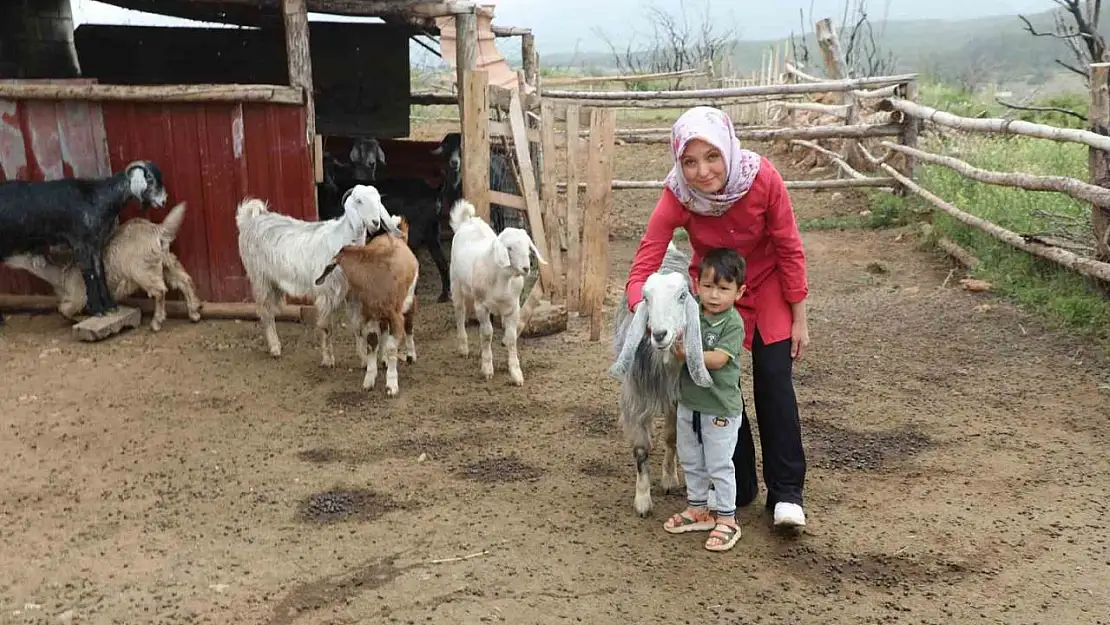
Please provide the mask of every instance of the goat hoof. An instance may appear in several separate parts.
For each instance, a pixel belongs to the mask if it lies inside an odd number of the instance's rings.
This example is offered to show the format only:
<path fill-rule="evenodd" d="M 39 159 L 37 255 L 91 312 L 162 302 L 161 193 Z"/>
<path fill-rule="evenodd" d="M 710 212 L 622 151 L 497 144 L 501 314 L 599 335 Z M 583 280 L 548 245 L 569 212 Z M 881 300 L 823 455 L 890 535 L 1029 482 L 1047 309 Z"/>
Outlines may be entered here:
<path fill-rule="evenodd" d="M 196 323 L 200 321 L 201 319 L 201 314 L 198 312 L 194 312 L 189 314 L 189 318 L 191 322 Z"/>
<path fill-rule="evenodd" d="M 387 396 L 393 397 L 398 396 L 399 390 L 396 386 L 392 387 L 387 386 L 386 391 Z"/>
<path fill-rule="evenodd" d="M 410 364 L 415 364 L 416 360 L 415 356 L 406 356 L 406 363 L 412 365 Z"/>
<path fill-rule="evenodd" d="M 153 322 L 150 324 L 150 328 L 152 332 L 158 332 L 160 331 L 162 327 L 161 323 Z"/>
<path fill-rule="evenodd" d="M 448 293 L 442 293 L 437 300 L 437 302 L 442 303 L 450 301 L 450 298 Z"/>
<path fill-rule="evenodd" d="M 270 349 L 270 355 L 275 358 L 279 358 L 281 355 L 281 348 L 279 347 L 274 347 Z"/>

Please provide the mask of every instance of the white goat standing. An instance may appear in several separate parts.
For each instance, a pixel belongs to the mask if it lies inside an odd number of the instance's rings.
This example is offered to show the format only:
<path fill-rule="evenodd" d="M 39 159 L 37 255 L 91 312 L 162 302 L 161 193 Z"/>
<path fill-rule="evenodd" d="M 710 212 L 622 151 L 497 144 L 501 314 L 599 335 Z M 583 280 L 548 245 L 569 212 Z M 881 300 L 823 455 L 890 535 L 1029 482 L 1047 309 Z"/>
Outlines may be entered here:
<path fill-rule="evenodd" d="M 323 367 L 334 367 L 335 359 L 330 340 L 330 331 L 336 320 L 336 313 L 347 301 L 348 284 L 341 269 L 332 272 L 317 286 L 316 279 L 344 245 L 363 245 L 366 241 L 368 231 L 384 229 L 398 236 L 402 235 L 385 209 L 378 192 L 373 186 L 356 185 L 345 193 L 341 201 L 344 211 L 343 216 L 326 221 L 310 222 L 269 211 L 267 202 L 254 198 L 246 198 L 237 206 L 236 217 L 240 257 L 251 285 L 260 320 L 271 355 L 278 358 L 282 353 L 274 318 L 285 294 L 312 299 L 318 313 L 317 330 L 320 335 Z"/>
<path fill-rule="evenodd" d="M 639 516 L 646 516 L 652 508 L 651 483 L 648 467 L 648 458 L 651 447 L 651 426 L 655 416 L 663 415 L 665 444 L 662 481 L 664 491 L 669 492 L 679 486 L 676 462 L 676 414 L 681 364 L 674 356 L 672 348 L 680 333 L 686 353 L 686 365 L 693 381 L 699 386 L 708 387 L 713 382 L 704 362 L 699 308 L 690 286 L 687 257 L 671 242 L 659 269 L 648 277 L 642 288 L 643 299 L 634 314 L 628 313 L 627 296 L 622 297 L 617 309 L 613 346 L 616 359 L 609 373 L 621 380 L 620 409 L 622 427 L 633 448 L 637 474 L 634 507 Z"/>
<path fill-rule="evenodd" d="M 151 331 L 159 331 L 166 318 L 165 297 L 170 288 L 180 290 L 184 296 L 190 321 L 200 321 L 202 304 L 196 293 L 193 281 L 177 257 L 170 249 L 184 220 L 186 205 L 182 202 L 171 209 L 162 222 L 156 224 L 144 218 L 132 218 L 119 226 L 104 249 L 104 265 L 108 287 L 116 302 L 141 290 L 155 301 L 154 314 L 150 325 Z M 35 254 L 19 254 L 8 259 L 5 264 L 24 269 L 51 284 L 59 300 L 58 312 L 71 321 L 85 309 L 87 298 L 86 285 L 80 268 L 68 246 L 52 246 L 45 255 Z"/>
<path fill-rule="evenodd" d="M 479 323 L 481 346 L 481 372 L 486 379 L 492 378 L 494 371 L 492 349 L 493 329 L 490 316 L 495 311 L 500 317 L 503 328 L 503 341 L 508 353 L 508 367 L 511 380 L 517 386 L 524 385 L 517 347 L 520 299 L 525 276 L 531 271 L 530 251 L 535 252 L 538 262 L 546 264 L 528 233 L 520 228 L 505 228 L 499 235 L 483 220 L 477 216 L 473 205 L 465 199 L 455 201 L 450 213 L 450 223 L 454 232 L 451 251 L 450 274 L 451 296 L 455 311 L 459 353 L 466 357 L 469 353 L 466 329 L 467 306 L 472 305 Z"/>

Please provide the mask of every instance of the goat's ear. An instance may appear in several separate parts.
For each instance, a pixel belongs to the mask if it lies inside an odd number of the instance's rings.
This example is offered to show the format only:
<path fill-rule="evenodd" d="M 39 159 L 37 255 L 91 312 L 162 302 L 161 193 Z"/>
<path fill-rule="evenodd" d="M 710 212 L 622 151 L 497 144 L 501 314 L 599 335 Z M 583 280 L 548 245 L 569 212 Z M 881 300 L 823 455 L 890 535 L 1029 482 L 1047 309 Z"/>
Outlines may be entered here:
<path fill-rule="evenodd" d="M 342 208 L 346 209 L 346 203 L 353 190 L 353 186 L 352 188 L 347 190 L 343 195 L 340 202 Z"/>
<path fill-rule="evenodd" d="M 402 238 L 405 235 L 400 230 L 398 226 L 400 219 L 389 214 L 383 205 L 379 202 L 378 204 L 381 218 L 382 226 L 384 226 L 389 233 Z"/>
<path fill-rule="evenodd" d="M 627 328 L 619 355 L 609 370 L 611 376 L 619 378 L 626 373 L 638 346 L 647 330 L 647 307 L 641 303 L 637 308 Z"/>
<path fill-rule="evenodd" d="M 443 154 L 443 145 L 441 144 L 434 149 L 430 151 L 430 153 L 438 156 Z"/>
<path fill-rule="evenodd" d="M 360 150 L 357 142 L 353 144 L 348 156 L 350 162 L 354 163 L 358 162 L 359 154 Z"/>
<path fill-rule="evenodd" d="M 529 246 L 536 256 L 539 263 L 545 265 L 549 263 L 541 256 L 540 252 L 531 237 L 529 235 L 528 240 Z"/>
<path fill-rule="evenodd" d="M 375 152 L 377 157 L 377 163 L 382 165 L 386 165 L 386 158 L 383 150 L 380 144 L 375 141 L 373 145 L 374 145 Z"/>
<path fill-rule="evenodd" d="M 493 240 L 493 246 L 494 258 L 497 265 L 502 268 L 506 268 L 510 266 L 510 259 L 508 249 L 498 237 Z"/>
<path fill-rule="evenodd" d="M 702 387 L 708 387 L 712 386 L 713 381 L 705 365 L 700 324 L 700 316 L 699 305 L 691 293 L 685 298 L 686 318 L 686 324 L 682 339 L 686 355 L 686 364 L 691 378 L 696 385 Z"/>
<path fill-rule="evenodd" d="M 128 170 L 128 175 L 130 191 L 135 197 L 141 199 L 148 186 L 146 171 L 141 165 L 135 165 Z"/>

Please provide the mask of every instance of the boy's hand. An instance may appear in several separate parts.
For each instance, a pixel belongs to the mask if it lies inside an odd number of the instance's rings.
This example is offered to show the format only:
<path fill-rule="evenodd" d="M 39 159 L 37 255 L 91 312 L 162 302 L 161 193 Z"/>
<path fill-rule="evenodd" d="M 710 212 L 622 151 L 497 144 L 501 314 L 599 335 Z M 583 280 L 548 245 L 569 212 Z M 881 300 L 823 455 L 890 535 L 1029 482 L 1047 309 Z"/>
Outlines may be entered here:
<path fill-rule="evenodd" d="M 684 349 L 683 340 L 680 336 L 676 340 L 673 346 L 673 352 L 677 360 L 684 362 L 686 357 Z"/>

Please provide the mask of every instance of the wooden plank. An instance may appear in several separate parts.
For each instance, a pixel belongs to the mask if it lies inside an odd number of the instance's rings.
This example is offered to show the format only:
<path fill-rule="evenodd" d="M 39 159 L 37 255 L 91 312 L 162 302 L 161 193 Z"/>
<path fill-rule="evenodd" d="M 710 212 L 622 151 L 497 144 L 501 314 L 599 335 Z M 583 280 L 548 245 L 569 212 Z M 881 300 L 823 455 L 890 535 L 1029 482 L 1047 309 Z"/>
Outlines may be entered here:
<path fill-rule="evenodd" d="M 253 101 L 300 105 L 306 100 L 302 89 L 279 85 L 223 85 L 215 84 L 193 85 L 110 85 L 104 84 L 82 85 L 70 85 L 31 83 L 0 83 L 0 99 L 33 100 L 129 101 L 138 102 L 244 102 Z"/>
<path fill-rule="evenodd" d="M 25 104 L 27 126 L 30 136 L 30 146 L 34 161 L 43 180 L 56 180 L 66 177 L 62 161 L 62 153 L 57 112 L 55 102 L 45 101 L 32 101 Z"/>
<path fill-rule="evenodd" d="M 316 121 L 309 36 L 309 25 L 306 0 L 281 0 L 289 81 L 291 87 L 302 89 L 305 97 L 306 117 L 305 131 L 307 145 L 313 145 L 313 139 L 316 134 Z"/>
<path fill-rule="evenodd" d="M 542 158 L 540 196 L 543 203 L 544 228 L 547 238 L 548 260 L 557 279 L 551 294 L 553 298 L 565 298 L 566 292 L 564 267 L 560 234 L 562 227 L 559 217 L 559 208 L 560 204 L 556 188 L 554 106 L 553 102 L 542 102 L 540 118 L 540 145 Z"/>
<path fill-rule="evenodd" d="M 582 298 L 590 315 L 590 341 L 600 341 L 603 316 L 603 305 L 608 273 L 609 253 L 608 228 L 603 215 L 611 202 L 612 190 L 610 183 L 612 174 L 613 141 L 615 128 L 615 112 L 611 109 L 595 109 L 592 114 L 590 140 L 587 158 L 587 175 L 586 206 L 584 218 L 584 255 L 582 263 L 585 268 L 582 292 Z"/>
<path fill-rule="evenodd" d="M 520 100 L 514 95 L 510 103 L 510 121 L 514 135 L 514 146 L 519 166 L 520 182 L 527 205 L 528 218 L 533 242 L 548 264 L 539 264 L 540 281 L 547 293 L 558 292 L 558 280 L 553 271 L 550 256 L 539 197 L 535 184 L 535 174 L 532 166 L 525 129 L 525 122 Z"/>
<path fill-rule="evenodd" d="M 119 305 L 117 311 L 108 313 L 102 316 L 89 317 L 72 326 L 72 333 L 77 339 L 88 342 L 99 341 L 129 328 L 136 328 L 141 322 L 142 315 L 139 309 Z"/>
<path fill-rule="evenodd" d="M 313 146 L 314 144 L 313 153 L 314 179 L 316 183 L 320 183 L 324 181 L 323 148 L 323 136 L 318 134 L 314 136 Z"/>
<path fill-rule="evenodd" d="M 19 106 L 17 101 L 0 99 L 0 181 L 12 181 L 22 179 L 25 175 L 27 167 L 26 149 L 23 134 L 19 121 Z"/>
<path fill-rule="evenodd" d="M 478 70 L 477 63 L 478 36 L 477 15 L 472 11 L 454 15 L 454 22 L 456 39 L 455 43 L 456 65 L 456 81 L 460 115 L 465 119 L 464 113 L 465 101 L 464 76 L 466 72 L 472 72 Z M 488 85 L 488 72 L 482 70 L 486 73 Z"/>
<path fill-rule="evenodd" d="M 566 194 L 565 201 L 566 206 L 567 256 L 567 305 L 569 310 L 576 312 L 583 311 L 581 300 L 582 272 L 580 212 L 578 202 L 578 192 Z M 578 133 L 580 110 L 576 104 L 566 108 L 566 135 L 569 139 L 567 143 L 567 177 L 569 188 L 578 189 L 578 173 L 580 158 L 580 144 Z"/>
<path fill-rule="evenodd" d="M 463 96 L 461 108 L 462 124 L 462 172 L 463 194 L 474 206 L 477 215 L 489 223 L 490 217 L 490 183 L 489 179 L 490 159 L 490 151 L 488 129 L 488 74 L 484 71 L 468 71 L 463 74 L 462 82 L 463 88 L 459 91 Z"/>
<path fill-rule="evenodd" d="M 489 120 L 489 135 L 491 136 L 511 138 L 513 135 L 511 126 L 508 122 L 493 120 Z M 540 133 L 537 129 L 530 127 L 526 129 L 526 134 L 529 141 L 538 143 L 542 141 Z"/>
<path fill-rule="evenodd" d="M 1088 118 L 1092 131 L 1101 135 L 1110 134 L 1110 67 L 1103 63 L 1090 65 L 1090 96 Z M 1091 225 L 1095 240 L 1095 255 L 1098 260 L 1110 262 L 1110 213 L 1097 205 L 1091 205 Z M 1088 149 L 1089 178 L 1091 183 L 1103 187 L 1110 187 L 1110 160 L 1103 150 Z"/>
<path fill-rule="evenodd" d="M 90 102 L 67 101 L 58 103 L 61 146 L 63 163 L 69 167 L 68 176 L 82 178 L 97 178 L 106 165 L 107 157 L 105 152 L 102 157 L 96 146 L 98 115 L 95 120 L 92 110 L 101 108 L 98 103 Z M 104 159 L 104 163 L 100 162 L 100 158 Z M 104 133 L 101 127 L 100 134 Z"/>
<path fill-rule="evenodd" d="M 488 193 L 490 203 L 501 205 L 527 213 L 527 201 L 523 196 L 499 191 L 489 190 Z"/>

